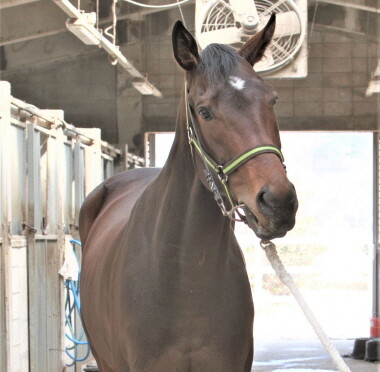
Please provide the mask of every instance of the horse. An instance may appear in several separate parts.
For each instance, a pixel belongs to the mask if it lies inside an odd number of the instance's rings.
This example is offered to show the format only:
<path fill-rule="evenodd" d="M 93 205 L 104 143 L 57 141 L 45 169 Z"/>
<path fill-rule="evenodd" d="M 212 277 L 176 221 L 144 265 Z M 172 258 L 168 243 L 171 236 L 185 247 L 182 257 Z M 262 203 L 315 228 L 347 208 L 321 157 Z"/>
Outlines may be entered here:
<path fill-rule="evenodd" d="M 101 372 L 230 372 L 251 371 L 253 356 L 253 300 L 243 255 L 234 234 L 235 219 L 244 219 L 260 239 L 271 239 L 284 236 L 294 225 L 298 201 L 294 186 L 289 182 L 284 166 L 278 127 L 273 107 L 278 95 L 253 69 L 254 64 L 262 58 L 275 30 L 275 15 L 272 15 L 263 29 L 251 38 L 238 50 L 219 44 L 212 44 L 199 52 L 195 39 L 179 20 L 174 26 L 172 36 L 174 58 L 185 73 L 185 82 L 177 119 L 175 138 L 166 163 L 162 169 L 144 168 L 124 171 L 106 180 L 88 195 L 80 209 L 79 229 L 82 243 L 81 300 L 81 317 L 91 350 Z"/>

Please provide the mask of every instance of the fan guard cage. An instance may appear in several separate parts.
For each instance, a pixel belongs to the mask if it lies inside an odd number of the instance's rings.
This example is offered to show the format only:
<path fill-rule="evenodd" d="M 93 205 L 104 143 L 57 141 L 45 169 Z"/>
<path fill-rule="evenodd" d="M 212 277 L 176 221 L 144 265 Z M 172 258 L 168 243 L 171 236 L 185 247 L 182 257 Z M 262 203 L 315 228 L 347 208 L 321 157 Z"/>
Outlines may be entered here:
<path fill-rule="evenodd" d="M 262 73 L 269 73 L 280 70 L 292 62 L 299 51 L 304 41 L 306 35 L 305 26 L 302 20 L 302 16 L 296 3 L 290 0 L 280 0 L 276 2 L 265 0 L 254 0 L 260 20 L 264 25 L 272 12 L 279 14 L 289 12 L 296 12 L 301 32 L 295 33 L 291 30 L 296 28 L 293 24 L 289 25 L 288 33 L 283 36 L 274 37 L 263 59 L 255 65 L 255 70 Z M 229 6 L 228 0 L 211 0 L 204 5 L 201 12 L 201 16 L 196 25 L 197 31 L 197 35 L 211 31 L 236 27 L 236 22 L 232 10 Z M 241 41 L 230 45 L 236 48 L 241 47 L 252 35 L 252 33 L 247 33 L 241 27 Z M 200 45 L 203 48 L 207 45 Z M 219 42 L 223 43 L 223 39 Z"/>

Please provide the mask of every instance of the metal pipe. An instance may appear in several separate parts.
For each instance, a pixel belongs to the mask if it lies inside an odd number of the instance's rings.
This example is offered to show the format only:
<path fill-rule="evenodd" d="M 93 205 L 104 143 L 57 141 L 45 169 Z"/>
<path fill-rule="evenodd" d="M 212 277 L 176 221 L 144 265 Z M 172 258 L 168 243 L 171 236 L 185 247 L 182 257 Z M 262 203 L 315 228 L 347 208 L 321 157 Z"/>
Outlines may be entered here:
<path fill-rule="evenodd" d="M 30 116 L 34 116 L 43 121 L 42 126 L 48 129 L 51 129 L 52 125 L 54 125 L 54 119 L 50 116 L 45 115 L 43 112 L 34 106 L 26 103 L 25 102 L 13 97 L 11 97 L 11 110 L 14 109 L 18 113 L 22 111 L 26 113 L 25 114 Z"/>
<path fill-rule="evenodd" d="M 140 166 L 145 166 L 145 160 L 143 158 L 136 155 L 128 152 L 126 157 L 128 162 L 135 164 L 138 164 Z"/>
<path fill-rule="evenodd" d="M 21 110 L 27 117 L 28 115 L 30 119 L 34 117 L 38 118 L 41 121 L 37 124 L 44 128 L 49 129 L 62 127 L 64 132 L 66 136 L 71 138 L 75 137 L 78 141 L 86 145 L 90 146 L 94 143 L 94 139 L 80 132 L 74 125 L 70 124 L 59 118 L 46 115 L 46 114 L 34 106 L 28 104 L 16 98 L 11 97 L 11 109 L 15 111 L 15 114 L 18 114 Z M 120 150 L 104 141 L 101 141 L 101 145 L 102 149 L 109 154 L 116 157 L 122 154 Z"/>

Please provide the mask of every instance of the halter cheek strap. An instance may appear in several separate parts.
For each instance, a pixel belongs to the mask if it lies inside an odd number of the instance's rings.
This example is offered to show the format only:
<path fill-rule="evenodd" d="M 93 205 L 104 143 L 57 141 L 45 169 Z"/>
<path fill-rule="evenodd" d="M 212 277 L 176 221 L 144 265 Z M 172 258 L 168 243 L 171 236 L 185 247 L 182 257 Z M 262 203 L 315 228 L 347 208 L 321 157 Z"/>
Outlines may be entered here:
<path fill-rule="evenodd" d="M 192 154 L 194 158 L 193 148 L 199 154 L 205 166 L 204 172 L 207 181 L 216 201 L 224 215 L 232 219 L 235 210 L 240 207 L 234 200 L 231 194 L 228 184 L 228 176 L 252 158 L 264 153 L 273 153 L 280 158 L 281 162 L 284 163 L 284 158 L 280 149 L 272 145 L 263 145 L 249 148 L 223 165 L 218 164 L 205 150 L 200 141 L 200 137 L 197 132 L 196 124 L 197 124 L 193 117 L 187 97 L 187 88 L 185 85 L 186 124 L 187 126 L 188 138 Z M 223 187 L 226 196 L 231 207 L 230 210 L 227 210 L 220 192 L 217 186 L 210 170 L 212 170 L 217 176 Z"/>

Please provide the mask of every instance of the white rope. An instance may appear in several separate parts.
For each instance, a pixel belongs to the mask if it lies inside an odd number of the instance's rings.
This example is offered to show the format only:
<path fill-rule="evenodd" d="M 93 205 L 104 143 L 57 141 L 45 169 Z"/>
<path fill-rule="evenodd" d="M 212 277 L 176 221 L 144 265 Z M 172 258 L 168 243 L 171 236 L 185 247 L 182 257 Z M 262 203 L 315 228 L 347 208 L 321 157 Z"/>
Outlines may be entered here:
<path fill-rule="evenodd" d="M 334 363 L 340 372 L 352 372 L 349 368 L 327 336 L 299 291 L 290 275 L 286 270 L 279 257 L 276 250 L 276 246 L 272 242 L 263 240 L 259 243 L 264 250 L 271 265 L 280 279 L 289 289 L 292 294 L 295 298 L 317 335 L 327 352 L 331 357 Z"/>
<path fill-rule="evenodd" d="M 117 21 L 116 6 L 117 0 L 112 0 L 112 4 L 111 8 L 112 12 L 112 24 L 108 27 L 104 29 L 104 34 L 110 38 L 112 42 L 112 43 L 117 49 L 119 48 L 116 44 L 116 31 Z M 108 55 L 109 63 L 110 61 L 111 65 L 116 66 L 118 63 L 118 59 L 112 55 Z M 113 31 L 111 33 L 110 29 L 111 30 Z"/>
<path fill-rule="evenodd" d="M 182 10 L 179 0 L 177 0 L 177 2 L 180 14 L 183 21 L 184 26 L 187 27 L 186 24 L 186 23 Z"/>
<path fill-rule="evenodd" d="M 112 11 L 112 25 L 104 29 L 104 33 L 111 38 L 113 45 L 116 45 L 116 27 L 117 23 L 116 6 L 117 0 L 113 0 L 112 3 L 111 9 Z M 116 59 L 116 63 L 111 63 L 114 65 L 118 64 Z M 111 34 L 111 30 L 112 28 L 112 32 Z"/>
<path fill-rule="evenodd" d="M 96 0 L 96 29 L 99 30 L 99 0 Z"/>
<path fill-rule="evenodd" d="M 315 6 L 313 14 L 312 24 L 311 25 L 311 29 L 308 38 L 308 50 L 310 50 L 311 45 L 311 41 L 310 43 L 313 34 L 315 23 L 316 16 L 319 3 L 319 0 L 317 0 Z"/>
<path fill-rule="evenodd" d="M 162 5 L 152 5 L 140 3 L 132 0 L 123 0 L 134 5 L 147 8 L 166 8 L 175 7 L 186 3 L 194 0 L 183 0 L 179 2 L 175 3 L 168 4 Z"/>

